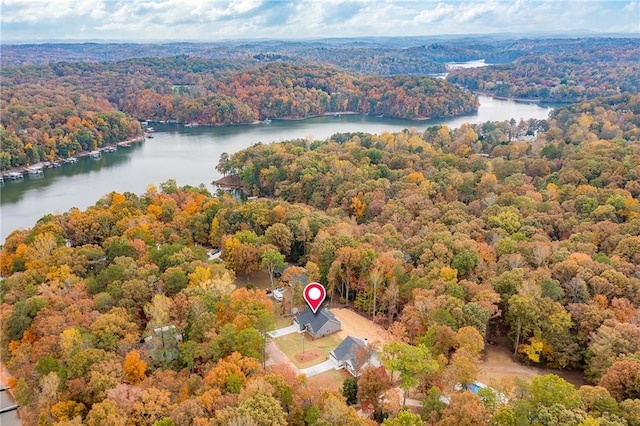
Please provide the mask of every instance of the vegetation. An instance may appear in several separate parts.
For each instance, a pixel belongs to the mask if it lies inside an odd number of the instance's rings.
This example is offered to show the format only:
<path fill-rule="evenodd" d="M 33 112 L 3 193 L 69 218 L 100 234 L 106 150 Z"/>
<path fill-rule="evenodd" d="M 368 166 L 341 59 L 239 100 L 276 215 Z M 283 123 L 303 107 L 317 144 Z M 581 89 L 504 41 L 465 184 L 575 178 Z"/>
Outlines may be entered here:
<path fill-rule="evenodd" d="M 623 92 L 636 93 L 640 92 L 640 66 L 637 61 L 640 51 L 636 40 L 593 39 L 589 40 L 579 39 L 562 42 L 556 41 L 554 48 L 544 50 L 544 46 L 549 47 L 549 41 L 533 47 L 525 54 L 510 63 L 481 68 L 455 69 L 447 76 L 447 80 L 473 90 L 503 97 L 537 100 L 547 102 L 563 102 L 572 103 L 603 96 L 610 96 Z"/>
<path fill-rule="evenodd" d="M 212 197 L 204 188 L 180 187 L 171 180 L 140 195 L 111 193 L 87 210 L 43 217 L 32 229 L 12 232 L 2 248 L 0 270 L 5 278 L 1 283 L 2 360 L 18 379 L 13 384 L 29 424 L 63 424 L 74 419 L 90 424 L 243 424 L 312 424 L 368 424 L 347 405 L 341 389 L 325 390 L 283 368 L 263 369 L 266 332 L 273 327 L 274 305 L 261 291 L 234 288 L 233 277 L 256 269 L 276 252 L 299 269 L 285 275 L 291 284 L 303 273 L 324 283 L 330 295 L 389 328 L 396 341 L 380 349 L 387 372 L 371 368 L 357 380 L 356 399 L 387 424 L 584 424 L 637 425 L 640 395 L 640 277 L 640 96 L 623 94 L 558 109 L 546 121 L 487 123 L 455 129 L 434 126 L 422 134 L 409 131 L 393 134 L 337 134 L 325 141 L 292 141 L 252 147 L 221 159 L 218 170 L 240 176 L 248 193 L 269 197 L 243 203 L 227 195 Z M 539 376 L 530 383 L 497 389 L 508 401 L 490 389 L 477 393 L 452 391 L 453 385 L 473 383 L 485 341 L 498 339 L 503 334 L 519 361 L 556 368 L 582 368 L 590 385 L 576 389 L 555 375 Z M 422 420 L 401 409 L 404 399 L 398 388 L 423 394 Z M 222 261 L 209 261 L 201 244 L 222 248 Z M 440 400 L 443 391 L 451 396 L 448 405 Z M 345 390 L 353 403 L 354 385 Z"/>
<path fill-rule="evenodd" d="M 3 142 L 0 152 L 0 170 L 64 157 L 141 135 L 139 120 L 153 120 L 204 125 L 219 125 L 249 123 L 268 118 L 296 119 L 329 113 L 353 112 L 413 119 L 459 115 L 477 110 L 477 100 L 471 93 L 438 79 L 414 76 L 360 77 L 326 66 L 301 66 L 288 63 L 270 63 L 262 66 L 242 67 L 226 61 L 215 61 L 179 56 L 159 59 L 134 59 L 120 62 L 99 64 L 58 62 L 44 65 L 2 69 L 0 134 Z"/>

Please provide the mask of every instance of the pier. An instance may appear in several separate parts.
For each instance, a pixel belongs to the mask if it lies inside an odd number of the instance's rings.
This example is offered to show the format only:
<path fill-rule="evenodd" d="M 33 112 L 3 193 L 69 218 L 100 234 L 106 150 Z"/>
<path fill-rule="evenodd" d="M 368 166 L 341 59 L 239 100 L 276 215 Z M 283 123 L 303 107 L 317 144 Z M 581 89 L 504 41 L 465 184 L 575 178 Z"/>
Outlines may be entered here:
<path fill-rule="evenodd" d="M 8 178 L 10 180 L 19 180 L 24 178 L 22 177 L 24 177 L 22 172 L 13 171 L 5 174 L 4 177 Z"/>
<path fill-rule="evenodd" d="M 0 408 L 0 414 L 9 412 L 13 411 L 18 410 L 20 406 L 18 404 L 14 404 L 9 406 Z"/>
<path fill-rule="evenodd" d="M 31 175 L 36 175 L 43 174 L 43 166 L 41 165 L 35 165 L 27 168 L 27 173 Z"/>

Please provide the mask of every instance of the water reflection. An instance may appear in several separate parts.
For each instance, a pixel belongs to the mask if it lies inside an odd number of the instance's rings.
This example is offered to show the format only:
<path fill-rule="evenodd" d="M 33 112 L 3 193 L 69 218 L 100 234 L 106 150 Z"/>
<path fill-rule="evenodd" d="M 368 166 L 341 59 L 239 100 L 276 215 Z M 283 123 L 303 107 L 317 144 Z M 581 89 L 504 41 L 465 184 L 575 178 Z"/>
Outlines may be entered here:
<path fill-rule="evenodd" d="M 0 205 L 18 203 L 29 191 L 36 190 L 42 190 L 53 185 L 58 183 L 65 178 L 84 174 L 97 173 L 104 169 L 125 165 L 131 161 L 131 157 L 135 151 L 139 151 L 142 148 L 138 145 L 133 145 L 129 148 L 122 148 L 114 153 L 104 153 L 100 159 L 92 159 L 88 157 L 79 158 L 77 163 L 73 164 L 64 163 L 61 167 L 44 169 L 43 174 L 35 175 L 27 175 L 21 180 L 16 181 L 12 180 L 5 180 L 0 193 Z"/>
<path fill-rule="evenodd" d="M 474 123 L 515 119 L 547 119 L 550 108 L 544 106 L 501 100 L 480 96 L 480 108 L 477 114 L 446 119 L 415 121 L 354 115 L 324 116 L 298 121 L 274 120 L 269 124 L 217 127 L 198 127 L 186 128 L 175 125 L 154 125 L 156 132 L 154 138 L 114 153 L 104 153 L 100 159 L 81 158 L 77 164 L 68 164 L 56 169 L 45 169 L 43 179 L 32 179 L 27 176 L 20 182 L 5 182 L 0 191 L 1 214 L 0 242 L 13 230 L 32 226 L 39 218 L 49 213 L 63 213 L 74 207 L 83 209 L 93 204 L 103 195 L 113 191 L 143 193 L 149 184 L 158 184 L 169 179 L 175 179 L 179 185 L 197 186 L 204 183 L 211 190 L 210 182 L 220 177 L 215 167 L 222 153 L 232 153 L 259 142 L 265 143 L 299 138 L 314 140 L 323 140 L 337 132 L 356 132 L 381 133 L 385 131 L 398 132 L 407 129 L 425 130 L 429 126 L 441 124 L 457 127 L 466 122 Z"/>

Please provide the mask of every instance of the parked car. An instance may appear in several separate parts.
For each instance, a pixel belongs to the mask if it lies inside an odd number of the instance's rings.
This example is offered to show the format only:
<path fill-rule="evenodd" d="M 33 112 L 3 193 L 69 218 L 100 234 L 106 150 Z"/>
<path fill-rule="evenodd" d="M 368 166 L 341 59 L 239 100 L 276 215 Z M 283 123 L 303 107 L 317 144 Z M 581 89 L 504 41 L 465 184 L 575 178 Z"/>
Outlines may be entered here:
<path fill-rule="evenodd" d="M 281 302 L 284 300 L 284 294 L 285 288 L 283 287 L 278 287 L 274 289 L 272 293 L 273 297 L 276 301 Z"/>
<path fill-rule="evenodd" d="M 221 252 L 221 250 L 219 249 L 213 249 L 212 251 L 208 253 L 208 259 L 211 260 L 220 258 Z"/>

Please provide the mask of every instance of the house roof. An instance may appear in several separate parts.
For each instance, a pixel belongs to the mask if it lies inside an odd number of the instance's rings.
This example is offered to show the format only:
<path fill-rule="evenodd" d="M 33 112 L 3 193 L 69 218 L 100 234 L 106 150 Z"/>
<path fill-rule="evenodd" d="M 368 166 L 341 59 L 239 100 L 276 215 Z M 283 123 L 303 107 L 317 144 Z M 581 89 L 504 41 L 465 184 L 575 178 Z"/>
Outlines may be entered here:
<path fill-rule="evenodd" d="M 326 308 L 319 310 L 314 314 L 311 309 L 308 308 L 303 311 L 299 313 L 296 319 L 298 323 L 306 328 L 310 329 L 311 332 L 314 333 L 318 332 L 325 324 L 331 321 L 334 321 L 340 324 L 340 321 L 336 319 L 335 315 Z"/>
<path fill-rule="evenodd" d="M 353 366 L 354 364 L 355 366 L 356 356 L 362 348 L 366 347 L 366 343 L 362 340 L 348 335 L 332 352 L 337 360 L 347 361 L 351 361 Z"/>

